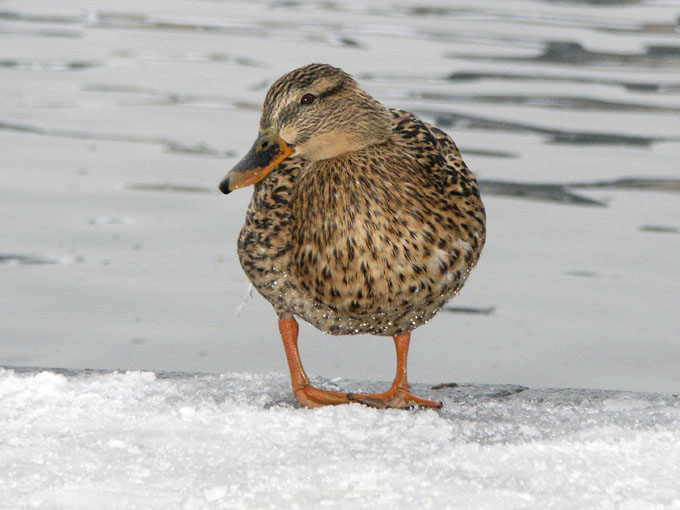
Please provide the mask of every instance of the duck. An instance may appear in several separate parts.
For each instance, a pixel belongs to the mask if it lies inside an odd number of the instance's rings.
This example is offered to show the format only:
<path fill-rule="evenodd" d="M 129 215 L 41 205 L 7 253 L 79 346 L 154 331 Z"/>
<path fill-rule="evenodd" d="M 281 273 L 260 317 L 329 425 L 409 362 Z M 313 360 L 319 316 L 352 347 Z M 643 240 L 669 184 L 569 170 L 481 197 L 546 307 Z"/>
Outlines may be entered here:
<path fill-rule="evenodd" d="M 224 195 L 253 184 L 253 194 L 237 244 L 239 262 L 252 285 L 275 309 L 295 397 L 305 407 L 358 403 L 377 408 L 440 408 L 442 403 L 412 395 L 407 378 L 407 361 L 411 332 L 431 319 L 462 287 L 479 258 L 486 237 L 486 214 L 474 174 L 467 168 L 454 141 L 445 132 L 405 111 L 386 107 L 362 89 L 353 76 L 331 65 L 315 63 L 295 69 L 276 80 L 265 95 L 257 137 L 251 148 L 218 185 Z M 313 386 L 303 367 L 298 347 L 299 328 L 296 317 L 331 335 L 367 334 L 394 338 L 397 371 L 391 387 L 382 393 L 363 394 L 337 391 Z"/>

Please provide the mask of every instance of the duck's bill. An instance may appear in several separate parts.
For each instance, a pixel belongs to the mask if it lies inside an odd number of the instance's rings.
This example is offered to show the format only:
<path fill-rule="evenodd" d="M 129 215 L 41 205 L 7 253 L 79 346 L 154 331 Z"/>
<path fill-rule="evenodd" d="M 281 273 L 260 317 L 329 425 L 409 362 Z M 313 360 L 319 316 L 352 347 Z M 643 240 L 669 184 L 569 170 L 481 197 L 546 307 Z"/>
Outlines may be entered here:
<path fill-rule="evenodd" d="M 258 137 L 250 150 L 244 157 L 226 176 L 220 184 L 219 189 L 226 194 L 234 190 L 254 184 L 261 180 L 272 170 L 293 153 L 293 148 L 277 135 L 267 132 L 262 132 Z"/>

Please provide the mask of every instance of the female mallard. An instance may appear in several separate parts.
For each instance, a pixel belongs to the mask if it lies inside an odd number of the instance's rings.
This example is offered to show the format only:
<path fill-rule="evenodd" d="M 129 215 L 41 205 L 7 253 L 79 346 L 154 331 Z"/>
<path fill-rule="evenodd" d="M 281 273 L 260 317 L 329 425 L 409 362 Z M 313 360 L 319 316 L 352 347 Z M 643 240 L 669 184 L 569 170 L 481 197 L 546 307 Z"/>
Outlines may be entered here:
<path fill-rule="evenodd" d="M 417 398 L 408 391 L 406 364 L 410 332 L 433 317 L 442 306 L 459 291 L 477 261 L 485 239 L 485 212 L 474 175 L 467 168 L 450 136 L 405 111 L 388 109 L 361 89 L 350 75 L 326 64 L 311 64 L 284 75 L 273 84 L 264 100 L 259 135 L 250 151 L 227 175 L 219 187 L 224 194 L 255 183 L 254 192 L 238 242 L 239 261 L 251 282 L 276 310 L 295 394 L 300 403 L 310 407 L 359 401 L 375 407 L 440 407 L 442 403 Z M 321 330 L 336 335 L 365 333 L 394 337 L 397 354 L 397 373 L 391 389 L 381 394 L 348 394 L 314 388 L 303 370 L 297 347 L 298 326 L 294 316 L 299 316 Z"/>

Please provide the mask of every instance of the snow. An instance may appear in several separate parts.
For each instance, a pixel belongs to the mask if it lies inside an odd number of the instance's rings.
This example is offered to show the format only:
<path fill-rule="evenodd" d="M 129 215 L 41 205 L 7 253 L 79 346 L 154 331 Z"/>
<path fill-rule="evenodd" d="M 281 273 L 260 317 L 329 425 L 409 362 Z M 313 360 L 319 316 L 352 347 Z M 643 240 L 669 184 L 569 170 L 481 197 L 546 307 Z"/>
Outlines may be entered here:
<path fill-rule="evenodd" d="M 619 509 L 680 509 L 680 401 L 674 396 L 581 390 L 534 390 L 516 386 L 449 385 L 436 389 L 415 384 L 418 394 L 444 400 L 443 411 L 374 410 L 357 404 L 309 410 L 295 405 L 286 375 L 220 375 L 0 369 L 0 508 L 97 509 L 237 508 L 506 509 L 584 508 Z M 362 391 L 375 391 L 387 384 L 321 380 L 316 383 Z"/>

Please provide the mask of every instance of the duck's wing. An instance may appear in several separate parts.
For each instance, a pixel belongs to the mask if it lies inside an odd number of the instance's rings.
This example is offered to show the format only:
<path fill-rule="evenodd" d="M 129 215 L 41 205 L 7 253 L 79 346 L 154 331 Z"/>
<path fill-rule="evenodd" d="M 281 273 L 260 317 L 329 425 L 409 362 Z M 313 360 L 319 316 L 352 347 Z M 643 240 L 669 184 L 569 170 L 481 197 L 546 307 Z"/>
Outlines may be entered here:
<path fill-rule="evenodd" d="M 466 195 L 471 194 L 479 196 L 478 188 L 474 176 L 465 163 L 455 143 L 449 135 L 435 126 L 423 121 L 411 113 L 396 109 L 390 109 L 393 119 L 393 129 L 396 143 L 405 146 L 416 159 L 423 172 L 428 175 L 432 183 L 441 191 L 452 191 Z"/>

